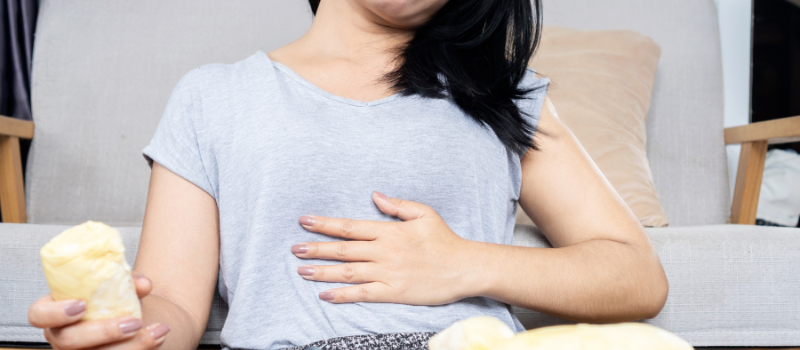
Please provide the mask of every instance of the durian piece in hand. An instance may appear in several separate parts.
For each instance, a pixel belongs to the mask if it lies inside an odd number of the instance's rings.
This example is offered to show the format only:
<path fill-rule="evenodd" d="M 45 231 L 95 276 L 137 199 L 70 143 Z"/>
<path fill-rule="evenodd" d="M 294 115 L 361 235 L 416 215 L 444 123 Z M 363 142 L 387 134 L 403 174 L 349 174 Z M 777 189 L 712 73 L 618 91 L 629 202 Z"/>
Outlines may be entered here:
<path fill-rule="evenodd" d="M 627 323 L 600 325 L 581 324 L 544 327 L 521 333 L 492 350 L 638 350 L 642 349 L 653 350 L 692 350 L 693 348 L 689 343 L 677 336 L 665 330 L 648 324 L 631 322 Z"/>
<path fill-rule="evenodd" d="M 55 300 L 80 299 L 87 303 L 87 311 L 81 320 L 93 320 L 117 317 L 126 315 L 141 318 L 141 308 L 131 274 L 131 269 L 124 257 L 124 249 L 119 231 L 99 222 L 89 221 L 73 227 L 57 235 L 41 249 L 41 257 L 47 282 Z"/>
<path fill-rule="evenodd" d="M 503 322 L 496 318 L 488 316 L 478 316 L 459 321 L 453 324 L 444 330 L 435 335 L 429 340 L 428 345 L 429 350 L 487 350 L 492 349 L 502 342 L 514 337 L 515 333 Z"/>

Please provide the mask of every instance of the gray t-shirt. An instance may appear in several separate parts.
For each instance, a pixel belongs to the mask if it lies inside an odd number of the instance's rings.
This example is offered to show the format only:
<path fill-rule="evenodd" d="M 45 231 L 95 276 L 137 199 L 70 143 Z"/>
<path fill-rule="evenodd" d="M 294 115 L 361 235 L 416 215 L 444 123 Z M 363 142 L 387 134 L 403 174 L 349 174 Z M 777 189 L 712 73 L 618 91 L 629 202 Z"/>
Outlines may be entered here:
<path fill-rule="evenodd" d="M 300 260 L 289 251 L 293 244 L 310 241 L 332 241 L 336 239 L 302 229 L 297 217 L 311 215 L 370 220 L 398 220 L 381 213 L 372 200 L 373 189 L 391 196 L 423 203 L 435 209 L 459 236 L 472 240 L 512 245 L 516 206 L 521 184 L 520 154 L 507 151 L 491 129 L 475 122 L 448 99 L 433 99 L 397 94 L 371 102 L 361 102 L 327 93 L 260 51 L 236 64 L 210 64 L 193 70 L 183 77 L 176 87 L 151 142 L 142 153 L 209 193 L 217 202 L 220 219 L 220 271 L 218 287 L 230 310 L 220 336 L 226 348 L 273 349 L 307 344 L 322 339 L 358 334 L 439 331 L 458 320 L 477 315 L 493 315 L 518 331 L 523 329 L 506 304 L 482 297 L 468 298 L 452 304 L 431 307 L 381 303 L 332 304 L 319 299 L 317 293 L 346 284 L 306 281 L 295 272 L 302 264 L 334 264 L 338 261 Z M 520 86 L 540 87 L 525 100 L 516 101 L 534 127 L 538 122 L 549 80 L 536 78 L 529 68 Z"/>

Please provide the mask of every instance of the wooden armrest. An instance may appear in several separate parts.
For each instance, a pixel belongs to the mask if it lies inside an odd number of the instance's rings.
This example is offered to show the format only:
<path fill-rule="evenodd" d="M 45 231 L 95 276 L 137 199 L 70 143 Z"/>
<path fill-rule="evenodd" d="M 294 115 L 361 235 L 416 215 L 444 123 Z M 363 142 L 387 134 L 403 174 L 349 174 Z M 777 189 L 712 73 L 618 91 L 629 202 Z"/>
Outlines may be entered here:
<path fill-rule="evenodd" d="M 26 213 L 24 189 L 19 138 L 32 139 L 34 131 L 34 123 L 4 116 L 0 116 L 0 210 L 3 222 L 12 223 L 26 223 Z"/>
<path fill-rule="evenodd" d="M 32 139 L 34 134 L 34 123 L 30 121 L 23 120 L 0 115 L 0 135 L 10 136 L 15 137 L 26 139 Z"/>
<path fill-rule="evenodd" d="M 730 218 L 731 223 L 751 225 L 755 224 L 766 155 L 769 144 L 775 144 L 800 141 L 800 116 L 791 117 L 754 123 L 742 126 L 725 128 L 725 144 L 742 144 L 735 185 Z"/>
<path fill-rule="evenodd" d="M 758 141 L 767 141 L 771 144 L 776 144 L 800 141 L 800 116 L 790 117 L 766 121 L 758 122 L 737 127 L 725 128 L 724 132 L 726 144 L 733 144 Z"/>

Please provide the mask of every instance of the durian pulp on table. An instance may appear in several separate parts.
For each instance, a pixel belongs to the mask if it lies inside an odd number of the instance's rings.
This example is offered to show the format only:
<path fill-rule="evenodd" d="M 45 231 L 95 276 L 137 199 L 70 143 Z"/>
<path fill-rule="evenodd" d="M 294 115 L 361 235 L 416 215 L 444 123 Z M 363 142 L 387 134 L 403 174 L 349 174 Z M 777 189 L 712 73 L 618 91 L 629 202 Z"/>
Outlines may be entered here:
<path fill-rule="evenodd" d="M 494 317 L 488 316 L 478 316 L 456 322 L 441 332 L 433 336 L 428 343 L 429 350 L 487 350 L 492 349 L 502 342 L 514 337 L 515 334 L 505 323 Z"/>
<path fill-rule="evenodd" d="M 45 245 L 40 252 L 47 282 L 55 300 L 80 299 L 86 302 L 88 308 L 82 320 L 93 320 L 117 317 L 126 315 L 141 318 L 141 309 L 131 274 L 131 269 L 124 257 L 125 250 L 119 232 L 111 227 L 100 222 L 88 221 L 62 232 Z"/>
<path fill-rule="evenodd" d="M 500 344 L 492 350 L 637 350 L 641 349 L 654 350 L 694 350 L 690 344 L 676 335 L 657 327 L 642 323 L 631 322 L 625 323 L 600 325 L 582 324 L 544 327 L 520 333 L 513 338 Z"/>
<path fill-rule="evenodd" d="M 636 322 L 601 325 L 583 324 L 543 327 L 516 334 L 500 320 L 486 316 L 479 316 L 457 322 L 432 337 L 428 343 L 429 350 L 644 350 L 693 350 L 692 346 L 681 338 L 665 330 L 651 325 Z"/>

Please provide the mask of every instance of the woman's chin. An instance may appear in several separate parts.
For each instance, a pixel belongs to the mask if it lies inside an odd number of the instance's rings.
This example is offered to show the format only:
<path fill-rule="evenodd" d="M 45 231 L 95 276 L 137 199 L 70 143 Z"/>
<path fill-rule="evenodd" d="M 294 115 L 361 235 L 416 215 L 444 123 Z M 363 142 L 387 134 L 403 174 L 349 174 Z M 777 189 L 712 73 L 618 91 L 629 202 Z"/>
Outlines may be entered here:
<path fill-rule="evenodd" d="M 447 3 L 447 0 L 357 0 L 366 8 L 374 13 L 385 21 L 387 25 L 399 29 L 412 29 L 420 27 L 424 24 L 440 9 Z"/>

